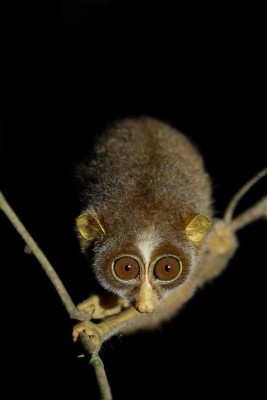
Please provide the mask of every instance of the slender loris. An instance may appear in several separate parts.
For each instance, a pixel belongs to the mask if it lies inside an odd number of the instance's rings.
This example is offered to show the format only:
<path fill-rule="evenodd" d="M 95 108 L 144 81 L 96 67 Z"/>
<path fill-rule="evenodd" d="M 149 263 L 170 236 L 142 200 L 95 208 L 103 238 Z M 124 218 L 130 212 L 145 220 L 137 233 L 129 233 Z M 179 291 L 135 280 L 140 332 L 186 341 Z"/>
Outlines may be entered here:
<path fill-rule="evenodd" d="M 206 248 L 206 233 L 210 230 L 212 213 L 211 202 L 211 186 L 209 178 L 204 169 L 202 158 L 196 149 L 185 136 L 170 126 L 155 119 L 143 117 L 115 122 L 98 138 L 90 162 L 82 164 L 79 169 L 79 174 L 83 184 L 83 200 L 85 207 L 76 222 L 77 230 L 82 250 L 88 257 L 97 279 L 110 295 L 111 302 L 107 303 L 99 294 L 93 296 L 78 306 L 82 310 L 90 311 L 93 319 L 104 319 L 100 324 L 81 323 L 74 328 L 74 339 L 83 329 L 95 339 L 97 345 L 117 331 L 132 331 L 136 329 L 156 326 L 162 321 L 170 318 L 193 293 L 196 287 L 217 273 L 205 271 L 205 266 L 200 263 Z"/>

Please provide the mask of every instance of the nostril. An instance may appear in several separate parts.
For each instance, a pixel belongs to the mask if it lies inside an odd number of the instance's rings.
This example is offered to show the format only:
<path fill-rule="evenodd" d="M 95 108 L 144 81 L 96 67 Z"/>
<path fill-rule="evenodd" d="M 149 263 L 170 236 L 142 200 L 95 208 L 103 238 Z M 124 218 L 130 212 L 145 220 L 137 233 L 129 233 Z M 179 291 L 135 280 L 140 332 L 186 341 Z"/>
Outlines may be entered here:
<path fill-rule="evenodd" d="M 136 309 L 141 313 L 151 313 L 153 312 L 155 308 L 154 304 L 150 304 L 140 303 L 142 304 L 137 304 L 137 305 Z"/>
<path fill-rule="evenodd" d="M 145 312 L 144 309 L 144 305 L 142 304 L 136 304 L 136 310 L 140 312 L 141 313 Z"/>

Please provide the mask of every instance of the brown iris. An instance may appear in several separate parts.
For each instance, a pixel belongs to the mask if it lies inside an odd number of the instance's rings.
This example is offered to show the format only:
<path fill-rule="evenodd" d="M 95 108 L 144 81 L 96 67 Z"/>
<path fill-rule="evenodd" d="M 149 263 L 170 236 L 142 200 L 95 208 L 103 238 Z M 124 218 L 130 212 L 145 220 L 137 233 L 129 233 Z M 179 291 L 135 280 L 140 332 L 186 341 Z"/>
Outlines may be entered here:
<path fill-rule="evenodd" d="M 182 270 L 182 266 L 181 262 L 178 258 L 171 256 L 164 256 L 157 261 L 154 268 L 154 275 L 160 280 L 164 281 L 168 281 L 172 280 L 176 278 L 180 275 Z"/>
<path fill-rule="evenodd" d="M 133 258 L 128 256 L 124 256 L 116 260 L 113 267 L 116 275 L 119 279 L 125 280 L 129 280 L 137 278 L 139 274 L 139 265 L 137 261 Z"/>

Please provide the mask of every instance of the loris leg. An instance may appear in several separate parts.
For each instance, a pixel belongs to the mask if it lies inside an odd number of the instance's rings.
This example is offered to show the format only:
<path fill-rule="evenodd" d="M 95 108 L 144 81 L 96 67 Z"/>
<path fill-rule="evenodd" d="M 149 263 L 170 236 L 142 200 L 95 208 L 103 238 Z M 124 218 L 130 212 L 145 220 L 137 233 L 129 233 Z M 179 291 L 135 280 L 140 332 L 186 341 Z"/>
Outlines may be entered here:
<path fill-rule="evenodd" d="M 197 282 L 197 286 L 202 286 L 206 282 L 211 280 L 221 274 L 221 273 L 227 265 L 230 259 L 234 254 L 238 246 L 237 239 L 233 230 L 231 226 L 223 221 L 219 219 L 214 225 L 212 230 L 208 236 L 206 246 L 202 258 L 199 263 L 195 276 Z"/>

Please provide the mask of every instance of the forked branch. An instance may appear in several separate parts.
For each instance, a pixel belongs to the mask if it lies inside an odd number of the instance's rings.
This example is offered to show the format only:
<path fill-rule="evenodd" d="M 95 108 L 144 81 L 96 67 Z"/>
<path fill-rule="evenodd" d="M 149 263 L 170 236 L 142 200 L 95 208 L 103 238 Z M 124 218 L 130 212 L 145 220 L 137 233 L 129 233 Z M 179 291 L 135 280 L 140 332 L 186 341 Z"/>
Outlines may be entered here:
<path fill-rule="evenodd" d="M 237 192 L 233 197 L 229 203 L 224 214 L 224 220 L 228 225 L 232 222 L 235 209 L 237 205 L 245 194 L 261 179 L 267 175 L 267 167 L 258 173 L 243 186 Z M 257 219 L 262 217 L 266 217 L 266 202 L 265 197 L 256 204 L 257 208 L 256 209 L 253 207 L 245 212 L 240 220 L 240 228 Z M 250 218 L 246 217 L 249 212 Z M 242 218 L 244 223 L 241 223 Z M 247 223 L 244 221 L 247 220 Z M 236 230 L 238 229 L 233 229 Z"/>
<path fill-rule="evenodd" d="M 247 225 L 261 218 L 267 219 L 267 196 L 265 196 L 259 201 L 254 205 L 241 214 L 239 215 L 232 221 L 231 226 L 233 230 L 233 231 L 237 231 L 241 229 Z"/>

